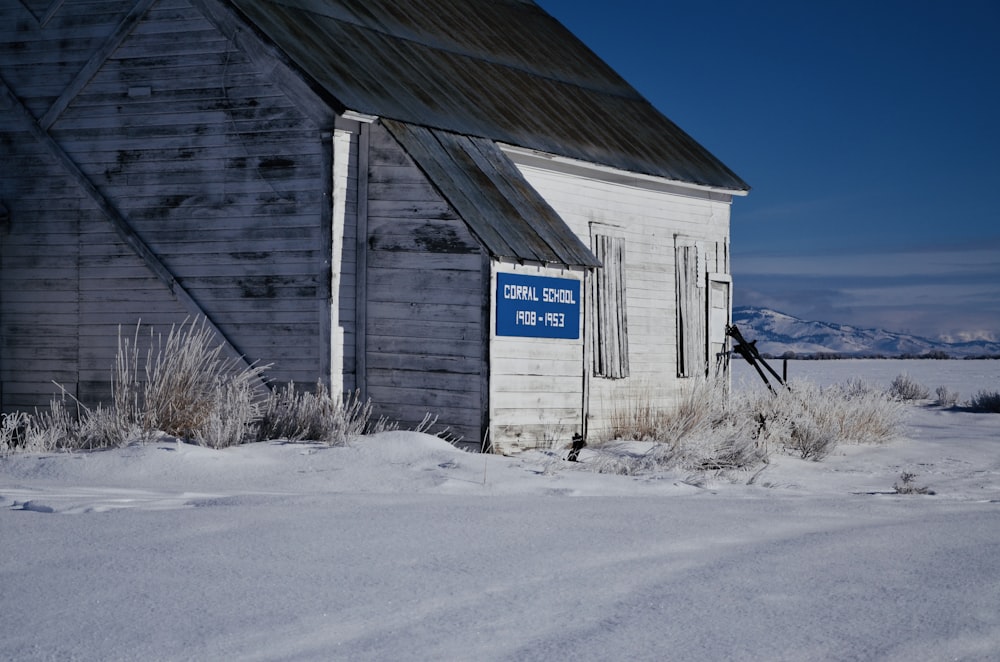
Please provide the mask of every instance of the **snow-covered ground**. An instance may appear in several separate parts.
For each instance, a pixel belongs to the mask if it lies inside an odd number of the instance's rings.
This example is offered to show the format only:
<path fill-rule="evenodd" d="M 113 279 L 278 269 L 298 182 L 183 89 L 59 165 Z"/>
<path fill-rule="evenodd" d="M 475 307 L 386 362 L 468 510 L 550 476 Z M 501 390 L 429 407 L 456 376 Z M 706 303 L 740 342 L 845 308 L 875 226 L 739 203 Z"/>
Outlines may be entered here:
<path fill-rule="evenodd" d="M 842 359 L 838 360 L 787 360 L 787 373 L 789 381 L 804 380 L 820 385 L 844 383 L 852 379 L 860 379 L 886 388 L 899 374 L 905 374 L 928 388 L 933 398 L 937 386 L 944 386 L 951 391 L 959 393 L 960 399 L 967 400 L 982 390 L 993 392 L 1000 391 L 1000 360 L 945 360 L 931 359 L 909 360 L 885 359 Z M 732 362 L 733 382 L 736 387 L 763 387 L 763 383 L 752 368 L 743 359 L 736 359 Z M 783 371 L 783 359 L 769 359 L 768 364 L 780 375 Z"/>
<path fill-rule="evenodd" d="M 386 433 L 339 448 L 267 443 L 215 451 L 168 440 L 111 451 L 0 459 L 0 660 L 1000 660 L 1000 415 L 934 408 L 924 403 L 910 407 L 905 437 L 883 446 L 842 446 L 818 464 L 777 453 L 763 471 L 727 475 L 667 473 L 637 477 L 598 475 L 544 452 L 509 458 L 462 453 L 437 438 L 411 433 Z M 886 383 L 904 371 L 933 390 L 943 384 L 969 398 L 978 389 L 1000 390 L 1000 361 L 826 361 L 792 363 L 790 373 L 823 383 L 858 377 Z M 917 474 L 912 484 L 934 490 L 935 496 L 891 494 L 902 472 Z"/>

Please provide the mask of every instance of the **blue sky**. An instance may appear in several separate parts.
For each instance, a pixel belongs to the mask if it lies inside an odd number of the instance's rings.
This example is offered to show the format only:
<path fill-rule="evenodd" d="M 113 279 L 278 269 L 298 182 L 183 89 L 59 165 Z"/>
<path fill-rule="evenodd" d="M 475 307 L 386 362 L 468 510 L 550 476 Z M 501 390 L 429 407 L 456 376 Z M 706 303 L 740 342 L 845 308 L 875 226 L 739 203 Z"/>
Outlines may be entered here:
<path fill-rule="evenodd" d="M 662 111 L 752 185 L 750 196 L 734 201 L 732 220 L 732 263 L 737 305 L 764 305 L 800 317 L 894 330 L 954 340 L 979 337 L 1000 340 L 1000 101 L 1000 3 L 993 0 L 890 0 L 825 3 L 714 0 L 710 2 L 538 0 L 540 5 L 570 29 Z"/>

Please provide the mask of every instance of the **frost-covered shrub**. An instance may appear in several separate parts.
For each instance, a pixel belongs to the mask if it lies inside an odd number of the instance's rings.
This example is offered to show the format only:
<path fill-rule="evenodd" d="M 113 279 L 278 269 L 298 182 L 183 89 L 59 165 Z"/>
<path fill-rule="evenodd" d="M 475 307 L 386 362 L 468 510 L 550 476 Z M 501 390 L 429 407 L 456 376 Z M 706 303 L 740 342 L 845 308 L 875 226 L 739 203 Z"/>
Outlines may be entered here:
<path fill-rule="evenodd" d="M 788 390 L 780 390 L 773 394 L 757 391 L 741 395 L 735 399 L 732 408 L 744 412 L 757 422 L 756 436 L 760 443 L 769 448 L 781 449 L 798 455 L 804 459 L 819 460 L 827 456 L 844 437 L 845 408 L 842 401 L 861 397 L 858 384 L 853 384 L 849 391 L 836 386 L 823 389 L 808 383 L 801 383 Z"/>
<path fill-rule="evenodd" d="M 36 412 L 34 416 L 27 416 L 23 436 L 25 452 L 44 453 L 66 448 L 78 448 L 84 446 L 90 439 L 81 434 L 80 416 L 67 406 L 65 394 L 61 397 L 53 398 L 47 411 Z"/>
<path fill-rule="evenodd" d="M 615 420 L 618 442 L 592 445 L 592 451 L 586 462 L 597 471 L 625 474 L 645 473 L 666 468 L 704 469 L 733 469 L 750 467 L 767 461 L 770 452 L 777 450 L 794 453 L 805 459 L 821 460 L 841 442 L 876 443 L 887 441 L 898 433 L 905 405 L 882 390 L 859 380 L 823 388 L 807 383 L 800 383 L 773 393 L 761 390 L 740 391 L 727 398 L 719 383 L 693 380 L 687 384 L 676 406 L 657 409 L 649 404 L 649 399 L 639 399 L 633 406 L 619 408 Z M 640 440 L 653 441 L 652 445 L 635 443 Z M 635 415 L 638 420 L 629 422 L 628 413 Z"/>
<path fill-rule="evenodd" d="M 346 402 L 332 396 L 322 383 L 317 383 L 314 393 L 295 389 L 294 384 L 290 383 L 285 387 L 274 392 L 264 405 L 258 437 L 262 440 L 278 439 L 319 441 L 333 445 L 344 444 L 351 438 L 365 433 L 371 419 L 372 409 L 371 401 L 361 401 L 359 392 L 355 392 Z M 378 421 L 383 430 L 386 426 L 384 421 Z"/>
<path fill-rule="evenodd" d="M 27 415 L 21 412 L 14 412 L 9 414 L 0 414 L 0 457 L 8 455 L 23 445 L 23 437 L 27 422 Z"/>
<path fill-rule="evenodd" d="M 31 415 L 18 413 L 5 415 L 0 423 L 0 456 L 16 451 L 43 452 L 64 449 L 90 449 L 121 446 L 131 442 L 147 440 L 159 431 L 215 448 L 268 439 L 312 440 L 341 445 L 353 436 L 397 428 L 383 417 L 373 422 L 371 401 L 362 402 L 357 392 L 344 401 L 319 384 L 314 393 L 297 392 L 292 384 L 271 394 L 265 386 L 261 375 L 268 366 L 247 366 L 237 359 L 225 358 L 210 329 L 198 320 L 172 328 L 165 340 L 150 330 L 147 351 L 140 351 L 143 335 L 139 324 L 131 338 L 119 335 L 116 362 L 112 372 L 112 404 L 91 409 L 74 400 L 70 407 L 65 392 L 51 401 L 48 410 Z M 437 420 L 428 418 L 423 425 L 429 427 Z"/>
<path fill-rule="evenodd" d="M 898 435 L 906 407 L 882 391 L 873 387 L 866 392 L 842 393 L 840 398 L 836 397 L 838 387 L 831 387 L 832 403 L 837 413 L 836 418 L 840 440 L 861 443 L 883 443 Z"/>
<path fill-rule="evenodd" d="M 732 415 L 727 404 L 728 398 L 721 382 L 703 379 L 691 379 L 684 382 L 676 402 L 672 406 L 661 407 L 653 406 L 650 389 L 637 388 L 633 395 L 619 399 L 612 413 L 612 443 L 596 443 L 588 463 L 599 472 L 631 475 L 673 467 L 686 467 L 694 469 L 726 469 L 750 466 L 766 460 L 766 449 L 753 437 L 752 422 L 743 417 Z M 650 444 L 627 443 L 636 441 L 654 442 Z"/>
<path fill-rule="evenodd" d="M 734 396 L 730 409 L 741 412 L 757 421 L 756 437 L 761 443 L 793 452 L 804 458 L 819 460 L 829 454 L 839 442 L 881 443 L 897 435 L 905 406 L 880 390 L 860 380 L 852 380 L 845 384 L 821 387 L 808 383 L 794 383 L 791 389 L 778 391 L 774 396 L 759 390 Z"/>
<path fill-rule="evenodd" d="M 694 379 L 687 382 L 672 407 L 662 407 L 655 404 L 655 390 L 641 384 L 616 398 L 611 413 L 611 441 L 607 443 L 596 442 L 588 467 L 599 472 L 626 475 L 642 474 L 683 463 L 683 448 L 698 431 L 709 426 L 719 409 L 713 403 L 714 397 L 712 385 L 705 380 Z"/>
<path fill-rule="evenodd" d="M 67 395 L 63 393 L 51 400 L 48 409 L 30 414 L 23 412 L 4 414 L 0 420 L 0 457 L 16 452 L 35 453 L 46 453 L 56 451 L 100 447 L 100 427 L 95 412 L 87 409 L 76 403 L 67 403 Z"/>
<path fill-rule="evenodd" d="M 893 485 L 893 488 L 897 494 L 910 494 L 933 495 L 936 493 L 926 486 L 918 487 L 913 481 L 917 474 L 903 471 L 900 476 L 900 480 Z"/>
<path fill-rule="evenodd" d="M 1000 392 L 981 390 L 969 401 L 969 407 L 976 411 L 985 412 L 1000 413 Z"/>
<path fill-rule="evenodd" d="M 957 403 L 959 399 L 959 393 L 950 391 L 946 386 L 939 386 L 936 390 L 936 403 L 942 407 L 954 407 Z"/>
<path fill-rule="evenodd" d="M 261 408 L 260 398 L 257 392 L 257 376 L 249 372 L 243 372 L 219 385 L 213 393 L 213 405 L 208 415 L 193 434 L 193 440 L 200 445 L 217 448 L 242 444 L 254 439 L 257 431 Z"/>
<path fill-rule="evenodd" d="M 904 401 L 928 399 L 930 395 L 929 389 L 916 381 L 907 374 L 903 373 L 894 378 L 889 387 L 889 394 L 896 399 Z"/>
<path fill-rule="evenodd" d="M 679 465 L 679 445 L 667 443 L 639 444 L 622 441 L 615 441 L 595 448 L 592 455 L 587 461 L 586 466 L 595 472 L 619 475 L 640 475 Z"/>
<path fill-rule="evenodd" d="M 215 342 L 214 334 L 203 321 L 194 320 L 172 328 L 165 340 L 150 329 L 146 352 L 139 351 L 144 335 L 140 324 L 130 339 L 119 332 L 116 362 L 112 372 L 112 404 L 91 409 L 74 400 L 70 407 L 65 392 L 51 401 L 48 410 L 31 415 L 19 413 L 4 415 L 0 423 L 0 456 L 16 451 L 41 452 L 63 449 L 90 449 L 119 446 L 151 438 L 156 433 L 162 432 L 215 448 L 269 439 L 312 440 L 341 445 L 353 436 L 398 428 L 395 424 L 383 418 L 372 421 L 372 405 L 355 393 L 345 400 L 331 395 L 325 386 L 318 384 L 314 393 L 296 391 L 293 384 L 272 393 L 263 385 L 262 374 L 269 366 L 247 366 L 239 360 L 222 356 L 224 346 Z M 429 416 L 422 424 L 424 431 L 437 421 Z"/>
<path fill-rule="evenodd" d="M 620 440 L 598 445 L 591 450 L 585 466 L 600 473 L 609 473 L 621 475 L 641 475 L 674 468 L 683 468 L 691 470 L 718 470 L 741 469 L 759 464 L 767 460 L 766 452 L 745 428 L 745 421 L 733 419 L 718 420 L 713 428 L 705 428 L 671 442 L 641 442 Z"/>
<path fill-rule="evenodd" d="M 802 459 L 820 460 L 826 457 L 835 448 L 837 440 L 834 431 L 828 426 L 822 426 L 811 420 L 806 420 L 792 429 L 789 445 L 797 451 Z"/>
<path fill-rule="evenodd" d="M 732 469 L 742 469 L 758 465 L 768 461 L 768 450 L 755 433 L 755 421 L 727 410 L 726 416 L 719 420 L 711 427 L 692 439 L 685 446 L 685 466 L 691 468 L 715 470 Z"/>
<path fill-rule="evenodd" d="M 611 413 L 611 435 L 613 439 L 658 441 L 672 443 L 711 428 L 720 417 L 724 408 L 725 394 L 717 384 L 705 379 L 693 379 L 685 381 L 675 405 L 668 407 L 658 407 L 653 404 L 653 390 L 640 386 L 628 394 L 617 398 Z"/>
<path fill-rule="evenodd" d="M 212 438 L 219 442 L 224 437 L 237 444 L 250 434 L 248 429 L 241 433 L 231 429 L 219 437 L 221 420 L 225 419 L 230 429 L 235 421 L 247 421 L 247 414 L 254 412 L 256 402 L 265 392 L 260 376 L 268 366 L 247 366 L 237 359 L 223 357 L 224 345 L 216 342 L 214 333 L 203 321 L 194 320 L 172 328 L 165 341 L 158 335 L 155 354 L 151 344 L 145 367 L 146 378 L 141 397 L 143 429 L 158 430 L 181 437 L 197 440 L 205 438 L 206 425 L 213 428 Z"/>

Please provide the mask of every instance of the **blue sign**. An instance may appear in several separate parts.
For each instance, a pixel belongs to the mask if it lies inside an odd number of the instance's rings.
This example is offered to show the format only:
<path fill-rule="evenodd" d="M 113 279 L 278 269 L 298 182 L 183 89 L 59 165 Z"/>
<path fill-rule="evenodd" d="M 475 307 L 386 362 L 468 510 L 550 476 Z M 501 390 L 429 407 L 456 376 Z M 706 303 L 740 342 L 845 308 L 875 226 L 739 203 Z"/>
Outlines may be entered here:
<path fill-rule="evenodd" d="M 501 336 L 513 336 L 547 338 L 580 339 L 580 322 L 581 280 L 507 273 L 498 273 L 496 299 L 496 335 Z"/>

